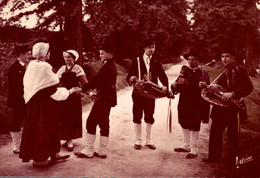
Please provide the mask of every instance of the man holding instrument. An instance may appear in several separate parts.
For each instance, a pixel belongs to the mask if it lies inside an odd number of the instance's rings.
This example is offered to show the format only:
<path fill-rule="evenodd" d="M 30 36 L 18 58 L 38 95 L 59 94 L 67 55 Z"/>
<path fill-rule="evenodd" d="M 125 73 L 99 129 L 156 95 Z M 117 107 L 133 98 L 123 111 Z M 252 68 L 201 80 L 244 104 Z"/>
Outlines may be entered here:
<path fill-rule="evenodd" d="M 145 80 L 150 81 L 157 84 L 159 79 L 163 86 L 160 92 L 166 94 L 168 89 L 168 79 L 165 73 L 159 60 L 153 55 L 155 51 L 155 41 L 152 39 L 148 39 L 144 41 L 143 49 L 144 53 L 135 59 L 133 59 L 128 75 L 126 79 L 130 86 L 134 84 L 138 81 Z M 141 137 L 141 131 L 142 129 L 141 120 L 144 112 L 144 119 L 146 123 L 146 146 L 150 149 L 154 150 L 156 148 L 151 140 L 151 128 L 154 121 L 153 115 L 155 108 L 155 99 L 149 98 L 136 94 L 134 89 L 132 94 L 133 104 L 133 120 L 135 128 L 135 141 L 134 148 L 138 150 L 141 149 L 142 140 Z"/>
<path fill-rule="evenodd" d="M 238 116 L 239 108 L 234 106 L 226 107 L 214 105 L 211 114 L 212 122 L 209 140 L 209 151 L 208 158 L 202 160 L 205 162 L 213 162 L 217 163 L 221 162 L 222 158 L 222 138 L 224 130 L 227 128 L 227 132 L 229 145 L 229 153 L 228 160 L 226 166 L 230 168 L 234 168 L 235 167 L 237 152 L 238 154 L 238 142 L 239 124 L 240 124 Z M 208 93 L 217 93 L 221 94 L 221 99 L 225 102 L 229 102 L 233 100 L 237 100 L 238 101 L 242 98 L 250 94 L 253 90 L 253 86 L 250 80 L 246 70 L 244 67 L 238 64 L 235 58 L 235 51 L 231 48 L 225 48 L 221 53 L 221 59 L 224 65 L 225 69 L 216 80 L 216 84 L 211 84 L 208 88 Z"/>
<path fill-rule="evenodd" d="M 198 153 L 198 144 L 201 121 L 204 123 L 208 123 L 209 119 L 209 112 L 210 106 L 201 96 L 201 92 L 202 88 L 199 86 L 199 82 L 204 82 L 209 84 L 209 77 L 207 72 L 203 68 L 199 66 L 199 60 L 201 60 L 200 55 L 194 50 L 183 56 L 188 62 L 188 66 L 184 65 L 181 70 L 180 74 L 175 82 L 171 86 L 173 94 L 181 93 L 180 94 L 178 106 L 178 121 L 182 128 L 184 137 L 184 145 L 180 147 L 173 149 L 177 152 L 188 152 L 186 158 L 191 159 L 197 157 Z"/>

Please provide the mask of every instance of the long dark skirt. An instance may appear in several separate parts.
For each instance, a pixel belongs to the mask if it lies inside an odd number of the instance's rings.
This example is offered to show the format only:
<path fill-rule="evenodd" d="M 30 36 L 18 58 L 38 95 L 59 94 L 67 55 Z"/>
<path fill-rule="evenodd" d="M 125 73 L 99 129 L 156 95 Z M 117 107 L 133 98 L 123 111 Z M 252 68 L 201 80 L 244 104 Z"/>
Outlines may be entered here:
<path fill-rule="evenodd" d="M 55 107 L 56 107 L 58 102 L 53 100 L 50 95 L 55 92 L 56 88 L 54 87 L 50 87 L 40 91 L 36 94 L 33 97 L 26 105 L 26 114 L 23 133 L 21 143 L 20 155 L 19 156 L 23 162 L 27 162 L 31 160 L 38 161 L 43 161 L 48 159 L 48 157 L 53 156 L 60 151 L 60 143 L 58 135 L 58 123 L 56 115 L 57 111 Z"/>
<path fill-rule="evenodd" d="M 61 122 L 60 137 L 61 140 L 74 139 L 82 137 L 82 111 L 81 96 L 79 95 L 71 95 L 67 100 L 63 101 L 62 100 L 62 104 L 61 109 L 62 107 L 60 122 Z"/>

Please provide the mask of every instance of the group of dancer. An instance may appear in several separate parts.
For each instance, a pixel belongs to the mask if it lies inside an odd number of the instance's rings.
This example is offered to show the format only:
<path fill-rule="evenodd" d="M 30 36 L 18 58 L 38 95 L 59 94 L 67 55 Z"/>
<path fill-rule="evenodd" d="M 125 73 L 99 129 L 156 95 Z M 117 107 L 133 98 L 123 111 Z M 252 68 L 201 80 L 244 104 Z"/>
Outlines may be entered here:
<path fill-rule="evenodd" d="M 106 158 L 108 151 L 107 146 L 109 139 L 109 117 L 111 108 L 117 105 L 116 89 L 117 71 L 114 59 L 115 49 L 110 43 L 103 43 L 99 50 L 99 56 L 103 64 L 100 70 L 90 82 L 88 80 L 82 67 L 75 63 L 79 57 L 77 51 L 70 49 L 62 53 L 66 64 L 59 69 L 57 73 L 54 73 L 50 64 L 46 62 L 49 58 L 50 52 L 48 43 L 38 42 L 31 49 L 26 45 L 16 47 L 15 53 L 18 57 L 14 64 L 10 67 L 8 75 L 9 86 L 8 99 L 8 106 L 13 109 L 13 120 L 11 130 L 11 134 L 14 146 L 13 152 L 19 155 L 23 162 L 33 161 L 33 167 L 47 167 L 59 161 L 68 159 L 71 155 L 60 155 L 60 140 L 65 140 L 64 147 L 73 152 L 73 140 L 82 137 L 82 117 L 81 92 L 92 95 L 91 90 L 96 89 L 94 104 L 87 119 L 85 145 L 83 150 L 73 153 L 80 158 L 94 158 L 92 157 Z M 213 120 L 209 142 L 209 157 L 202 161 L 220 163 L 222 159 L 222 138 L 223 132 L 227 127 L 230 147 L 228 166 L 234 166 L 238 148 L 238 133 L 237 126 L 239 122 L 237 116 L 239 109 L 234 107 L 226 108 L 214 105 L 210 114 L 210 105 L 200 95 L 205 83 L 211 93 L 217 92 L 222 94 L 221 98 L 225 101 L 242 98 L 250 94 L 253 89 L 253 86 L 244 67 L 237 63 L 233 49 L 225 48 L 221 53 L 221 59 L 225 67 L 224 71 L 215 84 L 210 84 L 208 73 L 198 64 L 202 59 L 197 51 L 191 51 L 183 57 L 188 61 L 188 66 L 183 66 L 175 82 L 169 87 L 168 78 L 159 59 L 154 54 L 156 47 L 154 39 L 149 39 L 144 41 L 142 48 L 144 52 L 132 61 L 126 80 L 130 86 L 139 81 L 146 80 L 156 84 L 160 81 L 162 85 L 160 93 L 167 96 L 170 91 L 174 94 L 180 93 L 178 108 L 178 121 L 183 130 L 184 144 L 174 150 L 178 152 L 188 152 L 186 158 L 191 159 L 198 156 L 199 148 L 198 142 L 201 122 L 208 123 L 210 116 Z M 152 150 L 157 149 L 151 138 L 152 127 L 154 123 L 155 99 L 138 95 L 133 87 L 132 99 L 133 103 L 133 119 L 135 134 L 134 149 L 138 150 L 142 149 L 142 117 L 146 125 L 145 136 L 145 146 Z M 99 147 L 95 152 L 96 126 L 100 126 L 100 140 Z M 31 55 L 34 59 L 30 61 Z"/>

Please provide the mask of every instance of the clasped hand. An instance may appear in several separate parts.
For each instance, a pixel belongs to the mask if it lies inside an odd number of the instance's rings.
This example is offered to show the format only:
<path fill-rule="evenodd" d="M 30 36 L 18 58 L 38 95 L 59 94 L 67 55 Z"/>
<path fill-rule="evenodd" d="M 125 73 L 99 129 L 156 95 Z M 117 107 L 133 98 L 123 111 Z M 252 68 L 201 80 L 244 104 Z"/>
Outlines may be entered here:
<path fill-rule="evenodd" d="M 97 92 L 89 91 L 88 94 L 91 98 L 92 101 L 95 101 L 99 96 L 99 94 Z"/>
<path fill-rule="evenodd" d="M 73 94 L 77 95 L 81 94 L 82 90 L 80 87 L 74 87 L 69 90 L 71 94 Z"/>

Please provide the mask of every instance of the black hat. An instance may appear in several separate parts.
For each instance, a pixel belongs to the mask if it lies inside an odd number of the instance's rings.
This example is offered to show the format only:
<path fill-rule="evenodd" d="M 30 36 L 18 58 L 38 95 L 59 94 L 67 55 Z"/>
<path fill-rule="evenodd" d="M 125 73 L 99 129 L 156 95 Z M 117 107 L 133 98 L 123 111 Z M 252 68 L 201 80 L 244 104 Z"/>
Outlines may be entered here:
<path fill-rule="evenodd" d="M 148 46 L 155 45 L 155 40 L 152 38 L 147 38 L 149 39 L 145 39 L 143 42 L 143 46 L 144 48 Z"/>
<path fill-rule="evenodd" d="M 116 48 L 114 40 L 111 39 L 113 38 L 107 38 L 103 40 L 102 44 L 101 44 L 99 49 L 102 50 L 106 51 L 107 52 L 112 53 L 114 54 L 116 50 Z"/>
<path fill-rule="evenodd" d="M 31 48 L 29 44 L 16 44 L 13 52 L 13 55 L 18 55 L 22 53 L 22 54 L 26 53 L 26 52 L 31 50 Z"/>
<path fill-rule="evenodd" d="M 234 56 L 235 56 L 235 52 L 234 48 L 230 47 L 225 47 L 221 49 L 220 54 L 220 55 L 224 53 L 228 53 Z"/>
<path fill-rule="evenodd" d="M 202 58 L 197 51 L 193 50 L 191 50 L 191 51 L 183 55 L 183 56 L 187 61 L 188 59 L 188 57 L 191 56 L 195 56 L 199 62 L 200 60 L 201 62 Z"/>

